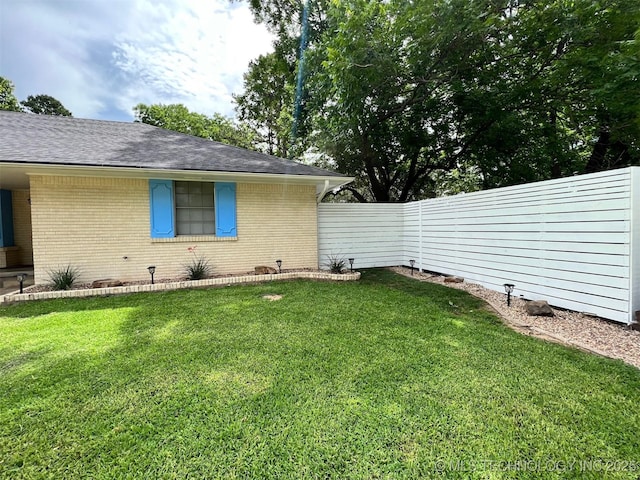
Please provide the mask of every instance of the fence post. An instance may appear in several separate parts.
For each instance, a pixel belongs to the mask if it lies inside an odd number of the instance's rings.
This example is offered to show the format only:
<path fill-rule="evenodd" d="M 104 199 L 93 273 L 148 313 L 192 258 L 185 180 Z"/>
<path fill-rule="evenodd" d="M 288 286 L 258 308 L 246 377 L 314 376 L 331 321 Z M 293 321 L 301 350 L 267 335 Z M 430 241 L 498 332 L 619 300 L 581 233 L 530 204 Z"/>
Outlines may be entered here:
<path fill-rule="evenodd" d="M 422 219 L 422 209 L 424 201 L 418 201 L 419 209 L 419 220 L 418 224 L 419 228 L 418 236 L 419 242 L 419 271 L 422 272 L 424 267 L 423 266 L 423 249 L 422 228 L 423 224 Z"/>
<path fill-rule="evenodd" d="M 640 167 L 633 167 L 629 167 L 630 187 L 630 207 L 629 218 L 630 222 L 629 229 L 630 234 L 629 245 L 629 301 L 628 324 L 635 322 L 635 311 L 640 309 L 640 280 L 637 278 L 640 273 L 640 206 Z"/>

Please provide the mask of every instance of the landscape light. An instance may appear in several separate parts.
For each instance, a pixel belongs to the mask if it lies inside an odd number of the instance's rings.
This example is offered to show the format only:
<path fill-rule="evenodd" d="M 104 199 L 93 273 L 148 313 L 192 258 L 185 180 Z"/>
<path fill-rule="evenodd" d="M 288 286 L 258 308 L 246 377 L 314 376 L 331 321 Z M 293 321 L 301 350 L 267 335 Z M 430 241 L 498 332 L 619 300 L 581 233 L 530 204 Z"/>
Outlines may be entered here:
<path fill-rule="evenodd" d="M 19 281 L 20 287 L 20 294 L 24 293 L 23 292 L 23 283 L 27 276 L 27 274 L 25 273 L 18 273 L 17 276 L 17 280 Z"/>
<path fill-rule="evenodd" d="M 282 260 L 278 259 L 277 261 L 276 259 L 276 263 L 278 267 L 278 271 L 280 271 L 277 273 L 281 273 Z"/>
<path fill-rule="evenodd" d="M 409 260 L 409 261 L 411 269 L 411 275 L 413 276 L 415 260 L 413 259 Z"/>
<path fill-rule="evenodd" d="M 505 283 L 504 285 L 505 291 L 507 294 L 507 305 L 510 306 L 511 294 L 513 292 L 515 285 L 513 284 Z"/>
<path fill-rule="evenodd" d="M 350 264 L 350 271 L 353 272 L 353 264 L 355 260 L 354 258 L 348 258 L 348 260 Z"/>
<path fill-rule="evenodd" d="M 156 266 L 149 266 L 147 268 L 151 276 L 151 284 L 154 284 L 154 275 L 156 268 Z"/>

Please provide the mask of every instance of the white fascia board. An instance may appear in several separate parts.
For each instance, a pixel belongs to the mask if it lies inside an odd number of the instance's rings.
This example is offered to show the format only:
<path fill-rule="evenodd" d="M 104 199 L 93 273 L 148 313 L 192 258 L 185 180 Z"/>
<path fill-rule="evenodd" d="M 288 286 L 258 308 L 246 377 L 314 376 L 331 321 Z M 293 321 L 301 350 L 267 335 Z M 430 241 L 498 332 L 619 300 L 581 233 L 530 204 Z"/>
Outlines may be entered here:
<path fill-rule="evenodd" d="M 285 183 L 315 185 L 318 193 L 324 189 L 326 180 L 332 189 L 353 181 L 354 177 L 277 174 L 237 172 L 203 171 L 175 170 L 121 167 L 92 167 L 64 165 L 8 164 L 3 162 L 3 166 L 22 167 L 26 175 L 45 175 L 68 176 L 121 178 L 163 179 L 200 181 L 228 181 L 250 183 Z"/>

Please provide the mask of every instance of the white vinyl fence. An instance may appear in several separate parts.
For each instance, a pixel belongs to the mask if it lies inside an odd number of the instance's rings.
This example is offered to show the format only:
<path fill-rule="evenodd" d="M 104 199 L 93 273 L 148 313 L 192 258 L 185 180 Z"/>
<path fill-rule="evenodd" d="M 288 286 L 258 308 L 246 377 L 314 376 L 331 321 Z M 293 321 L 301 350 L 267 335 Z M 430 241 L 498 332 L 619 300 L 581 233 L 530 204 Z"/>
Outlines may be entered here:
<path fill-rule="evenodd" d="M 318 221 L 319 253 L 319 265 L 325 268 L 329 257 L 334 256 L 349 258 L 355 258 L 354 268 L 394 266 L 403 264 L 403 251 L 401 247 L 403 242 L 404 204 L 346 204 L 319 204 Z"/>
<path fill-rule="evenodd" d="M 320 204 L 318 213 L 320 264 L 326 263 L 326 255 L 335 254 L 355 258 L 355 268 L 407 265 L 412 258 L 422 270 L 463 277 L 468 280 L 502 292 L 504 283 L 516 284 L 514 294 L 529 299 L 545 299 L 555 306 L 594 314 L 627 324 L 633 320 L 633 312 L 640 307 L 640 270 L 637 265 L 640 254 L 640 197 L 640 166 L 624 169 L 402 204 Z"/>

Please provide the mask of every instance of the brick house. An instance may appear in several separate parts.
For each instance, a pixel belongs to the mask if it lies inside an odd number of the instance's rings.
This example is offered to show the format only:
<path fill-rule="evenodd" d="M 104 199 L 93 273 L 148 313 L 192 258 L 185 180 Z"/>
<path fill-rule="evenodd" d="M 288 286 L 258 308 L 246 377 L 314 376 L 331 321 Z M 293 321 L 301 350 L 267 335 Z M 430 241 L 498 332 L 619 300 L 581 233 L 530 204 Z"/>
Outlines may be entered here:
<path fill-rule="evenodd" d="M 33 265 L 36 283 L 47 282 L 49 270 L 71 265 L 80 271 L 80 281 L 108 278 L 131 280 L 148 278 L 147 266 L 157 266 L 156 278 L 169 278 L 181 275 L 185 265 L 193 259 L 192 249 L 209 260 L 216 273 L 237 273 L 252 270 L 255 265 L 273 265 L 276 259 L 283 259 L 283 268 L 318 268 L 317 205 L 326 192 L 353 180 L 340 174 L 287 160 L 142 124 L 69 118 L 0 111 L 0 268 L 16 265 Z"/>

